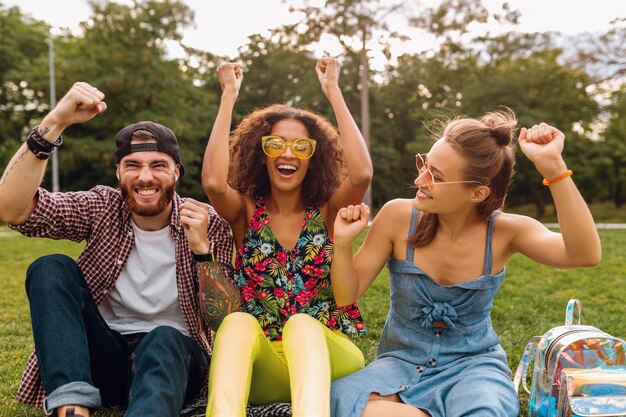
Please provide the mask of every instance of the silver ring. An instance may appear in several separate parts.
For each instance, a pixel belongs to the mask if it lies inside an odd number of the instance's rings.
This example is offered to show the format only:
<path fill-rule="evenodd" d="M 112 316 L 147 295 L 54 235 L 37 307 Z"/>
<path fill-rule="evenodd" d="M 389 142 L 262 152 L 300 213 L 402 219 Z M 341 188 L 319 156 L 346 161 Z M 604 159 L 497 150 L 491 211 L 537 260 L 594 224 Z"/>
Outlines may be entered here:
<path fill-rule="evenodd" d="M 191 210 L 187 209 L 186 212 L 186 213 L 188 217 L 191 213 Z"/>

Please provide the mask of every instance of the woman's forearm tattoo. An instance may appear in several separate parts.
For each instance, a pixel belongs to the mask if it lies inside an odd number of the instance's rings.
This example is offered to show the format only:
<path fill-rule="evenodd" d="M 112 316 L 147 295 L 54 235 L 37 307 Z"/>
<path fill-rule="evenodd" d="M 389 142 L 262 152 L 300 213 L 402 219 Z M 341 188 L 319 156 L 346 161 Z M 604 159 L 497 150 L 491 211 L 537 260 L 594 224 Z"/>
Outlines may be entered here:
<path fill-rule="evenodd" d="M 225 276 L 219 262 L 203 262 L 198 264 L 198 269 L 200 277 L 200 298 L 202 315 L 212 330 L 217 330 L 223 319 L 230 313 L 238 310 L 240 305 L 240 290 Z"/>

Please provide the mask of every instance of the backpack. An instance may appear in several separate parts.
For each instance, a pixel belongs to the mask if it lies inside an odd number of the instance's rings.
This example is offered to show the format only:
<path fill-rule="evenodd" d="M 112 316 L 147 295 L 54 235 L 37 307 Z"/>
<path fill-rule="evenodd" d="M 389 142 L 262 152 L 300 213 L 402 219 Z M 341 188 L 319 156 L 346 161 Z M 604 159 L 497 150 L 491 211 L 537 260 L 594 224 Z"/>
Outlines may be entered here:
<path fill-rule="evenodd" d="M 626 416 L 626 356 L 625 352 L 626 342 L 610 335 L 592 326 L 581 325 L 581 302 L 573 298 L 567 305 L 564 325 L 552 328 L 542 336 L 535 336 L 530 339 L 524 351 L 515 375 L 514 385 L 517 392 L 522 381 L 525 390 L 529 393 L 528 410 L 528 417 L 593 416 Z M 534 359 L 531 388 L 527 387 L 527 372 Z M 573 324 L 574 308 L 578 310 L 578 324 Z"/>
<path fill-rule="evenodd" d="M 589 369 L 563 368 L 561 375 L 561 387 L 557 407 L 559 411 L 559 417 L 592 416 L 624 416 L 626 412 L 626 367 L 621 366 L 603 368 Z"/>

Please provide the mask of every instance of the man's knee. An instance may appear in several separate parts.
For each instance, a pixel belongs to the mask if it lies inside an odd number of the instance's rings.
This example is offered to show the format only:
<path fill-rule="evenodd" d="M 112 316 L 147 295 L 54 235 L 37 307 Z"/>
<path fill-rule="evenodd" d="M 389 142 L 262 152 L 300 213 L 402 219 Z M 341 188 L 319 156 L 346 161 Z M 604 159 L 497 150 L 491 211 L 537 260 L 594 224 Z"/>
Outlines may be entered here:
<path fill-rule="evenodd" d="M 192 360 L 195 351 L 199 349 L 196 342 L 192 339 L 184 335 L 178 330 L 169 326 L 158 326 L 144 336 L 133 354 L 133 371 L 137 372 L 139 368 L 148 369 L 154 366 L 167 366 L 186 368 Z"/>
<path fill-rule="evenodd" d="M 80 271 L 79 267 L 73 259 L 65 255 L 59 254 L 54 254 L 41 257 L 32 262 L 27 271 L 25 285 L 27 294 L 30 295 L 33 289 L 41 289 L 45 293 L 59 286 L 64 287 L 70 282 L 79 283 Z"/>
<path fill-rule="evenodd" d="M 155 328 L 146 334 L 140 343 L 140 345 L 147 345 L 166 348 L 171 347 L 180 347 L 184 345 L 185 341 L 185 336 L 178 330 L 170 326 L 163 325 Z"/>

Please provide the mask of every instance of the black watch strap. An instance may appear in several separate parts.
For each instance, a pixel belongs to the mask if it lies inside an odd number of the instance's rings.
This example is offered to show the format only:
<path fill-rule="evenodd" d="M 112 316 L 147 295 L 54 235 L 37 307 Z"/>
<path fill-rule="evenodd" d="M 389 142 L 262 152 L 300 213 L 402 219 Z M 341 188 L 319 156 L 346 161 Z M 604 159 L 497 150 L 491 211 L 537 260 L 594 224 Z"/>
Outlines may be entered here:
<path fill-rule="evenodd" d="M 192 253 L 192 254 L 194 261 L 199 262 L 211 262 L 215 261 L 215 256 L 213 252 L 209 252 L 208 254 L 198 254 Z"/>
<path fill-rule="evenodd" d="M 27 146 L 30 151 L 34 154 L 37 159 L 44 160 L 48 159 L 50 155 L 51 155 L 55 148 L 50 149 L 42 147 L 32 140 L 30 136 L 29 136 L 26 141 Z"/>

